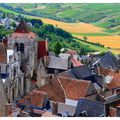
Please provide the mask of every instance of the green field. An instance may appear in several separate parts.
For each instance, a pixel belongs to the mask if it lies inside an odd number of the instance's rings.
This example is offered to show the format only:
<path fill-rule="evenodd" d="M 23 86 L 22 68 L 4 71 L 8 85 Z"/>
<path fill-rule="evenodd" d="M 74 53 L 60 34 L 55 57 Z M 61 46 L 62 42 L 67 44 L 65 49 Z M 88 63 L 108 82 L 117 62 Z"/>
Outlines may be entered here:
<path fill-rule="evenodd" d="M 28 3 L 24 4 L 20 3 L 21 4 L 14 3 L 8 4 L 0 4 L 0 6 L 6 8 L 6 5 L 8 10 L 10 8 L 14 9 L 14 12 L 21 8 L 22 12 L 22 13 L 29 14 L 34 16 L 34 15 L 39 17 L 43 17 L 55 19 L 60 21 L 73 22 L 84 22 L 89 23 L 95 25 L 99 27 L 102 27 L 108 29 L 106 30 L 111 32 L 109 33 L 120 34 L 120 32 L 117 31 L 120 30 L 120 4 L 118 3 L 99 3 L 101 4 L 95 3 L 88 3 L 90 4 L 84 3 L 36 3 Z"/>

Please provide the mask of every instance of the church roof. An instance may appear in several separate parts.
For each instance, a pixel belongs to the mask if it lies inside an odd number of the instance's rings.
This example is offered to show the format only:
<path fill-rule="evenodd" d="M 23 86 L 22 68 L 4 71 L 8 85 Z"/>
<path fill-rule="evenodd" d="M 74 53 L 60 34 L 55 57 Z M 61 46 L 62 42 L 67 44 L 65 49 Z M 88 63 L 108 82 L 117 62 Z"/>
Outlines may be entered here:
<path fill-rule="evenodd" d="M 15 31 L 13 32 L 18 33 L 30 33 L 30 31 L 25 21 L 22 20 L 18 26 L 17 27 Z"/>

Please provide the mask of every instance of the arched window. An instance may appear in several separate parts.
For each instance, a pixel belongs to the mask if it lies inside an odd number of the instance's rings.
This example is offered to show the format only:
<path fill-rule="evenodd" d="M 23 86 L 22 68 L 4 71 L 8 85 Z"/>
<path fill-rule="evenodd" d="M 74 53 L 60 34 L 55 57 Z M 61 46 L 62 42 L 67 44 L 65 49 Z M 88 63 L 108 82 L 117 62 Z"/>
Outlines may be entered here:
<path fill-rule="evenodd" d="M 22 42 L 20 45 L 20 49 L 21 53 L 24 53 L 24 44 Z"/>
<path fill-rule="evenodd" d="M 19 44 L 17 43 L 15 43 L 15 46 L 18 53 L 19 50 Z"/>

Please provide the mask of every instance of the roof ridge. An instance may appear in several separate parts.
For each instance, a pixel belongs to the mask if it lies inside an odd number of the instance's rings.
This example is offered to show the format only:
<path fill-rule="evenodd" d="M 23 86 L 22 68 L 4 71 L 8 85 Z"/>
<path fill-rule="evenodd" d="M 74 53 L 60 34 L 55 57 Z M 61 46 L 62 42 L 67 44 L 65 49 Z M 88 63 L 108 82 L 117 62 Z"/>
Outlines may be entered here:
<path fill-rule="evenodd" d="M 67 79 L 68 77 L 68 80 L 75 80 L 79 82 L 84 82 L 89 83 L 87 82 L 91 83 L 91 81 L 82 79 L 78 79 L 69 77 L 63 76 L 58 76 L 59 78 L 63 78 Z"/>
<path fill-rule="evenodd" d="M 60 77 L 57 77 L 58 83 L 59 81 L 60 87 L 63 89 L 64 93 L 66 99 L 67 97 L 66 92 L 62 84 L 61 83 L 60 79 L 58 78 Z"/>

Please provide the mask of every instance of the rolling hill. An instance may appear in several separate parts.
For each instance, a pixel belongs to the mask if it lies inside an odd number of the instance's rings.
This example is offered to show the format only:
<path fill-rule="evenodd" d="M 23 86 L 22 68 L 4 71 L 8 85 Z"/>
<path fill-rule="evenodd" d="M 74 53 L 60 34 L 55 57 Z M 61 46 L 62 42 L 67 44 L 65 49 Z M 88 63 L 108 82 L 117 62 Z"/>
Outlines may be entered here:
<path fill-rule="evenodd" d="M 55 26 L 63 29 L 71 33 L 76 37 L 81 38 L 83 38 L 83 36 L 87 36 L 87 41 L 103 44 L 105 46 L 111 48 L 114 53 L 119 53 L 120 55 L 120 35 L 119 37 L 120 30 L 119 19 L 120 19 L 119 15 L 120 11 L 119 6 L 120 8 L 120 4 L 75 4 L 71 3 L 63 4 L 41 4 L 18 4 L 15 3 L 11 4 L 0 4 L 0 6 L 1 10 L 6 11 L 4 12 L 11 13 L 17 15 L 21 14 L 28 18 L 41 19 L 44 23 L 49 24 L 51 24 Z M 7 8 L 5 7 L 6 5 L 7 7 Z"/>
<path fill-rule="evenodd" d="M 114 32 L 116 32 L 116 30 L 120 29 L 120 27 L 115 27 L 120 25 L 120 15 L 119 17 L 120 11 L 120 4 L 118 3 L 115 4 L 111 3 L 103 3 L 105 4 L 99 3 L 101 4 L 95 3 L 88 3 L 90 4 L 84 3 L 49 3 L 27 4 L 18 4 L 13 3 L 9 4 L 1 4 L 2 7 L 7 7 L 7 10 L 9 7 L 14 9 L 14 11 L 20 11 L 33 15 L 37 15 L 35 16 L 50 18 L 55 19 L 60 21 L 69 22 L 81 22 L 90 23 L 100 27 L 107 28 L 113 29 L 111 30 Z"/>

